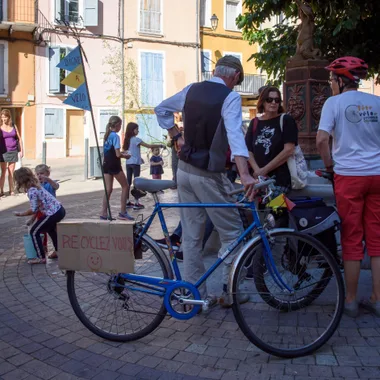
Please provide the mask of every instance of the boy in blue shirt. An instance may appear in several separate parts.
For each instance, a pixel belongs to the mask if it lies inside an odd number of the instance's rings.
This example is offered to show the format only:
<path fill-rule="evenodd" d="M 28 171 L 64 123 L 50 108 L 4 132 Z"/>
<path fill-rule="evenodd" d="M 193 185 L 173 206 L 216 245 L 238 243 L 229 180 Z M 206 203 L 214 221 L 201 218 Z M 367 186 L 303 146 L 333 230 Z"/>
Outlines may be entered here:
<path fill-rule="evenodd" d="M 35 171 L 37 177 L 42 187 L 52 195 L 56 198 L 56 191 L 59 187 L 59 184 L 51 179 L 50 178 L 50 167 L 44 164 L 41 164 L 36 166 Z"/>

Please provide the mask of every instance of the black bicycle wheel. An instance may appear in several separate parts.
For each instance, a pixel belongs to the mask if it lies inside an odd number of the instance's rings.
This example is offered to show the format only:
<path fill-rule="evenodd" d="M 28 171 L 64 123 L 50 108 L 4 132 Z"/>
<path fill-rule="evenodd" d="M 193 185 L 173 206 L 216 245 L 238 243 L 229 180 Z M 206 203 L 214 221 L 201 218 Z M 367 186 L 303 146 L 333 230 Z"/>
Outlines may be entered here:
<path fill-rule="evenodd" d="M 286 312 L 293 311 L 309 306 L 312 302 L 320 296 L 328 285 L 331 277 L 331 269 L 325 265 L 324 271 L 319 271 L 319 278 L 313 280 L 314 286 L 307 287 L 309 292 L 300 294 L 299 298 L 286 300 L 279 298 L 269 290 L 274 284 L 273 277 L 267 275 L 268 273 L 263 255 L 263 250 L 253 258 L 253 277 L 257 291 L 263 300 L 270 306 Z M 280 273 L 282 268 L 289 271 L 296 276 L 299 282 L 298 286 L 306 281 L 310 282 L 311 278 L 306 266 L 300 262 L 304 259 L 304 255 L 297 255 L 296 250 L 288 243 L 280 246 L 281 262 Z M 272 243 L 272 249 L 276 250 Z M 312 254 L 316 255 L 317 251 Z"/>
<path fill-rule="evenodd" d="M 125 285 L 129 282 L 121 277 L 104 273 L 96 273 L 67 271 L 67 287 L 69 299 L 75 313 L 81 322 L 91 331 L 104 339 L 123 342 L 137 340 L 149 334 L 160 325 L 166 314 L 166 310 L 162 297 L 128 289 L 118 285 Z M 169 279 L 173 278 L 172 270 L 168 261 L 160 249 L 151 238 L 145 235 L 142 239 L 143 258 L 135 261 L 135 274 Z M 139 283 L 135 287 L 141 287 Z"/>
<path fill-rule="evenodd" d="M 344 291 L 343 280 L 338 266 L 335 259 L 325 247 L 313 237 L 301 233 L 280 231 L 271 233 L 269 240 L 272 247 L 272 254 L 274 265 L 280 276 L 282 281 L 291 291 L 278 281 L 274 280 L 269 268 L 263 270 L 254 268 L 254 281 L 245 281 L 243 285 L 241 279 L 245 276 L 250 265 L 255 264 L 265 268 L 262 263 L 263 247 L 261 241 L 256 242 L 251 249 L 247 250 L 238 263 L 233 280 L 233 309 L 235 317 L 239 326 L 248 339 L 259 348 L 270 354 L 288 358 L 308 355 L 322 346 L 334 333 L 340 321 L 343 312 L 344 302 Z M 240 304 L 236 301 L 241 298 L 242 293 L 249 295 L 249 301 L 244 304 Z M 326 289 L 316 302 L 316 296 L 311 293 L 318 290 L 319 294 Z M 265 280 L 266 287 L 261 285 L 257 287 L 260 278 Z M 311 302 L 308 297 L 312 298 L 315 302 L 312 306 L 308 306 Z M 295 257 L 288 257 L 290 251 Z"/>

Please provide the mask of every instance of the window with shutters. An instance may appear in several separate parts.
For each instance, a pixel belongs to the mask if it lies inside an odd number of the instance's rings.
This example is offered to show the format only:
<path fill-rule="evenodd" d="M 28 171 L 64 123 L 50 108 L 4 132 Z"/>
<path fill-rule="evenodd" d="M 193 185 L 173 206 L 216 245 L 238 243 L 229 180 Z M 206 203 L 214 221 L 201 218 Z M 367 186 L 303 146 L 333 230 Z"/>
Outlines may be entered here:
<path fill-rule="evenodd" d="M 201 53 L 201 71 L 204 72 L 211 72 L 212 70 L 211 51 L 209 50 L 202 50 Z"/>
<path fill-rule="evenodd" d="M 0 97 L 8 96 L 8 42 L 4 41 L 0 41 Z"/>
<path fill-rule="evenodd" d="M 44 111 L 44 122 L 45 138 L 64 138 L 64 109 L 54 108 L 46 108 Z"/>
<path fill-rule="evenodd" d="M 200 26 L 209 27 L 211 27 L 211 0 L 200 0 Z"/>
<path fill-rule="evenodd" d="M 164 57 L 163 53 L 155 52 L 140 52 L 140 70 L 141 92 L 141 100 L 142 106 L 154 107 L 162 101 L 164 97 Z"/>
<path fill-rule="evenodd" d="M 242 57 L 242 53 L 236 52 L 230 52 L 224 51 L 223 54 L 223 56 L 229 55 L 233 56 L 237 58 L 243 63 Z"/>
<path fill-rule="evenodd" d="M 73 25 L 84 26 L 98 26 L 98 0 L 52 0 L 55 4 L 55 24 L 61 24 L 68 23 Z"/>
<path fill-rule="evenodd" d="M 108 122 L 111 116 L 119 116 L 119 112 L 118 109 L 100 109 L 99 114 L 99 136 L 102 138 L 104 136 Z"/>
<path fill-rule="evenodd" d="M 139 31 L 142 33 L 158 34 L 162 34 L 162 0 L 140 0 L 140 22 Z"/>
<path fill-rule="evenodd" d="M 65 85 L 61 83 L 64 79 L 70 72 L 56 67 L 58 63 L 74 49 L 70 47 L 48 47 L 49 61 L 49 93 L 54 94 L 62 94 L 64 95 L 75 91 L 75 89 Z"/>
<path fill-rule="evenodd" d="M 239 30 L 236 24 L 236 19 L 241 12 L 242 11 L 242 7 L 241 0 L 226 0 L 225 5 L 225 29 L 228 30 L 237 31 Z"/>
<path fill-rule="evenodd" d="M 160 127 L 157 121 L 157 118 L 155 114 L 136 114 L 136 121 L 139 126 L 139 136 L 143 141 L 148 142 L 154 142 L 163 141 L 163 134 L 164 130 Z"/>

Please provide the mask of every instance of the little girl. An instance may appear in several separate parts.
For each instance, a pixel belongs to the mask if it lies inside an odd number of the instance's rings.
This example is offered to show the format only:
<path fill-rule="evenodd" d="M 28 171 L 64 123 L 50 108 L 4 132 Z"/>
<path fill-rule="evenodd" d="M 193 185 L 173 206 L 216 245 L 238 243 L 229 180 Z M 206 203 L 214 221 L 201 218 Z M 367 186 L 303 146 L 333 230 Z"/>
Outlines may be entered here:
<path fill-rule="evenodd" d="M 129 186 L 131 186 L 133 177 L 134 176 L 135 178 L 140 176 L 142 160 L 140 146 L 152 149 L 153 148 L 162 148 L 165 146 L 158 144 L 148 144 L 144 142 L 139 138 L 137 136 L 139 132 L 139 126 L 135 123 L 131 122 L 127 125 L 123 148 L 124 151 L 129 151 L 131 156 L 126 163 L 127 179 Z M 135 199 L 135 205 L 127 199 L 127 208 L 133 208 L 135 210 L 143 209 L 145 207 L 141 204 L 140 204 L 138 199 Z M 129 188 L 128 193 L 129 195 Z"/>
<path fill-rule="evenodd" d="M 164 173 L 163 169 L 163 165 L 164 163 L 162 158 L 160 155 L 160 149 L 158 148 L 153 148 L 152 151 L 152 156 L 150 159 L 150 175 L 151 173 L 153 179 L 161 179 L 162 174 Z"/>
<path fill-rule="evenodd" d="M 41 237 L 41 233 L 47 232 L 51 238 L 55 249 L 55 254 L 57 254 L 57 234 L 56 229 L 57 223 L 61 221 L 65 216 L 65 210 L 59 201 L 42 187 L 41 186 L 38 180 L 30 169 L 25 167 L 22 167 L 14 172 L 14 180 L 16 184 L 16 187 L 19 192 L 26 192 L 30 203 L 30 209 L 24 212 L 15 212 L 15 216 L 30 216 L 40 212 L 41 216 L 35 220 L 30 230 L 30 233 L 34 247 L 39 258 L 29 260 L 28 264 L 45 264 L 46 262 L 45 253 Z"/>
<path fill-rule="evenodd" d="M 50 178 L 50 167 L 45 164 L 38 164 L 35 169 L 35 173 L 39 181 L 41 186 L 52 195 L 56 198 L 56 191 L 59 187 L 58 183 Z M 27 226 L 31 226 L 34 222 L 36 218 L 40 219 L 44 216 L 41 212 L 37 212 L 39 213 L 34 214 L 31 219 L 27 222 Z M 43 244 L 45 253 L 48 253 L 48 245 L 47 234 L 45 231 L 43 240 Z M 58 258 L 56 251 L 47 256 L 50 259 L 54 259 Z"/>

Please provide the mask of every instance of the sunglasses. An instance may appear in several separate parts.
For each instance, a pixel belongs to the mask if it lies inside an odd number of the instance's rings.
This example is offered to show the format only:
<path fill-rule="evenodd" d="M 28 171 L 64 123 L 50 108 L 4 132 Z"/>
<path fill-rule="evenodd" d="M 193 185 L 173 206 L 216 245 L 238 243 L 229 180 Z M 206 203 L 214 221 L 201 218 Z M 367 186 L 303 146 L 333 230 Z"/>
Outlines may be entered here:
<path fill-rule="evenodd" d="M 275 98 L 269 97 L 267 99 L 266 97 L 266 102 L 269 103 L 273 103 L 273 101 L 277 104 L 281 103 L 280 102 L 280 98 L 278 97 Z"/>

